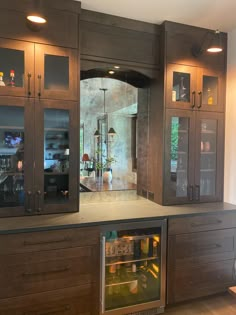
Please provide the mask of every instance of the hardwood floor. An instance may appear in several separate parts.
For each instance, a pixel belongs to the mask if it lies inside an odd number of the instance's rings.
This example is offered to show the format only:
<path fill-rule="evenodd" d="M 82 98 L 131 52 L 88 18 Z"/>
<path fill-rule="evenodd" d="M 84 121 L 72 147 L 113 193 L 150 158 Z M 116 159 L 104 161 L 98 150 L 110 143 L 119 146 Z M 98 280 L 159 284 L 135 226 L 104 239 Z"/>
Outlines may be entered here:
<path fill-rule="evenodd" d="M 188 303 L 180 304 L 175 306 L 167 307 L 164 314 L 169 315 L 236 315 L 236 297 L 234 297 L 228 293 L 224 294 L 193 301 Z"/>

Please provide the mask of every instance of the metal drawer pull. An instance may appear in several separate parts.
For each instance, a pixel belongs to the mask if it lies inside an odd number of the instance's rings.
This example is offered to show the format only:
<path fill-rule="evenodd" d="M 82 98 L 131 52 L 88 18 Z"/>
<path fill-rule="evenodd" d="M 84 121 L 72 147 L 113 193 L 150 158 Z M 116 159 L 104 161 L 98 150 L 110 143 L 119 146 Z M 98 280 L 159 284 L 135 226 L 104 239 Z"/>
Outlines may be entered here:
<path fill-rule="evenodd" d="M 24 246 L 29 246 L 49 244 L 66 242 L 71 241 L 72 241 L 72 239 L 68 237 L 63 237 L 65 238 L 54 240 L 38 241 L 39 242 L 24 241 Z"/>
<path fill-rule="evenodd" d="M 60 307 L 53 310 L 45 311 L 41 311 L 36 313 L 38 314 L 36 315 L 48 315 L 57 313 L 62 312 L 63 312 L 67 311 L 71 309 L 70 305 L 66 305 L 61 307 Z M 22 315 L 31 315 L 36 314 L 35 312 L 27 312 Z"/>
<path fill-rule="evenodd" d="M 199 223 L 191 223 L 191 226 L 194 227 L 199 227 L 203 226 L 212 225 L 221 224 L 222 222 L 222 220 L 218 220 L 220 219 L 213 221 L 209 222 Z"/>
<path fill-rule="evenodd" d="M 202 245 L 204 246 L 195 247 L 195 251 L 208 250 L 219 248 L 223 247 L 219 244 L 210 244 L 208 245 L 204 245 L 206 246 Z"/>
<path fill-rule="evenodd" d="M 24 277 L 28 277 L 41 275 L 45 275 L 49 274 L 58 273 L 65 272 L 70 270 L 71 269 L 67 266 L 68 267 L 64 267 L 60 269 L 51 270 L 47 271 L 28 273 L 22 273 L 23 278 Z"/>
<path fill-rule="evenodd" d="M 28 96 L 31 96 L 31 84 L 30 83 L 31 75 L 32 74 L 28 73 Z"/>

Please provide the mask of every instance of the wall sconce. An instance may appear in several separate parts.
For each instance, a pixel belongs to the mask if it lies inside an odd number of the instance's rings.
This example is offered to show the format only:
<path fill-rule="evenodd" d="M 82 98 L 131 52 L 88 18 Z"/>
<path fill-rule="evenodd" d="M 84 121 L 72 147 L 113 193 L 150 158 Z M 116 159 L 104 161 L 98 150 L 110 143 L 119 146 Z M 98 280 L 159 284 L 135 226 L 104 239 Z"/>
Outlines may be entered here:
<path fill-rule="evenodd" d="M 221 35 L 219 30 L 214 30 L 216 31 L 207 31 L 202 41 L 202 42 L 201 46 L 196 45 L 192 47 L 192 53 L 194 57 L 198 57 L 205 51 L 212 53 L 218 53 L 223 51 L 223 47 L 221 39 Z"/>
<path fill-rule="evenodd" d="M 94 134 L 94 137 L 97 138 L 101 135 L 100 134 L 98 130 L 96 130 Z"/>
<path fill-rule="evenodd" d="M 43 9 L 42 0 L 32 0 L 32 4 L 31 8 L 29 8 L 26 18 L 27 20 L 27 24 L 30 29 L 34 31 L 39 31 L 42 27 L 47 21 L 46 17 L 43 11 Z"/>

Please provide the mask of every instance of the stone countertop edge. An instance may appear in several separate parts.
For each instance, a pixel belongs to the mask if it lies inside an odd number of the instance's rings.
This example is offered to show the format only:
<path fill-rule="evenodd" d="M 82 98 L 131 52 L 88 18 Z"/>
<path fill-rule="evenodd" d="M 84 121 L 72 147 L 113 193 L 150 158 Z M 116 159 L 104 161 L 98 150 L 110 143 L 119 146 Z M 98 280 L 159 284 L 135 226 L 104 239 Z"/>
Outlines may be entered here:
<path fill-rule="evenodd" d="M 7 234 L 63 229 L 70 228 L 95 226 L 108 224 L 127 223 L 144 220 L 146 221 L 162 219 L 166 219 L 186 216 L 223 213 L 230 211 L 236 211 L 236 205 L 222 202 L 212 203 L 192 204 L 168 206 L 162 206 L 145 199 L 139 200 L 121 201 L 81 204 L 79 212 L 42 215 L 27 216 L 21 217 L 16 217 L 0 218 L 0 234 Z"/>

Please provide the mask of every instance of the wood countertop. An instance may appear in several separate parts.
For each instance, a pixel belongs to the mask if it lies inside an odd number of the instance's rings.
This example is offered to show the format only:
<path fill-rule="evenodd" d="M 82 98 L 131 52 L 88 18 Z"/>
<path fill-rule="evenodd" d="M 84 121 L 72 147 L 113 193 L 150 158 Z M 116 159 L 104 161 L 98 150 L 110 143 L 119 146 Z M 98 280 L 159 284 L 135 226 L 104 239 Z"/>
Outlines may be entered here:
<path fill-rule="evenodd" d="M 161 219 L 173 217 L 189 216 L 198 214 L 199 215 L 203 215 L 209 213 L 219 213 L 231 211 L 236 211 L 236 205 L 225 203 L 209 203 L 188 205 L 168 206 L 162 206 L 142 198 L 143 199 L 111 202 L 104 202 L 81 204 L 79 212 L 49 215 L 40 215 L 9 218 L 0 218 L 0 234 L 25 232 L 30 231 L 35 231 L 56 229 L 77 227 L 109 224 L 144 220 Z"/>

